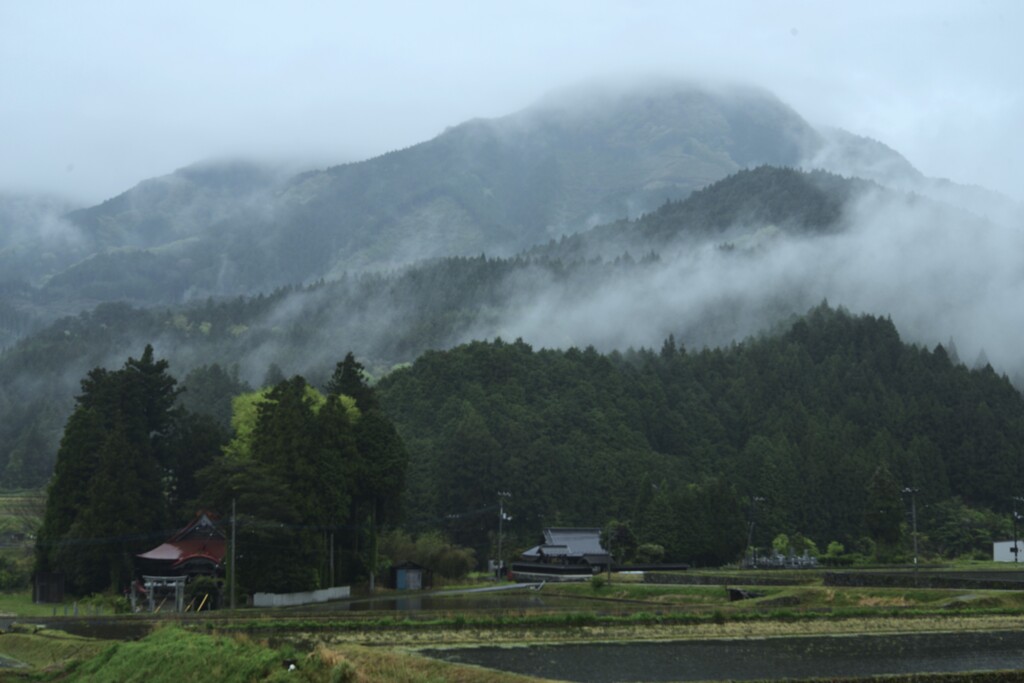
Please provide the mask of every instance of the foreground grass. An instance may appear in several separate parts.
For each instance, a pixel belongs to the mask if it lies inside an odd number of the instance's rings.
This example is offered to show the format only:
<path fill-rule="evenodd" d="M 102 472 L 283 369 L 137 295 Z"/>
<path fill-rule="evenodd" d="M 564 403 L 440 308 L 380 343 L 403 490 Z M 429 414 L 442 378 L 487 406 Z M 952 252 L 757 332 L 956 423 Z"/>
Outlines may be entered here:
<path fill-rule="evenodd" d="M 235 682 L 284 680 L 301 681 L 330 681 L 330 665 L 318 658 L 298 656 L 293 650 L 273 648 L 247 637 L 231 637 L 195 634 L 175 627 L 159 628 L 142 640 L 133 642 L 99 643 L 104 647 L 90 657 L 31 673 L 12 672 L 8 677 L 17 676 L 32 680 L 123 682 L 202 680 Z M 298 671 L 286 671 L 285 660 L 295 659 Z"/>
<path fill-rule="evenodd" d="M 37 631 L 27 629 L 20 632 L 0 633 L 0 655 L 17 661 L 34 669 L 64 666 L 72 662 L 92 657 L 109 646 L 109 642 L 75 636 L 59 631 L 45 629 Z"/>
<path fill-rule="evenodd" d="M 43 634 L 5 634 L 0 639 L 17 638 L 8 642 L 9 649 L 18 651 L 18 660 L 32 665 L 35 669 L 0 672 L 0 680 L 134 683 L 176 683 L 202 680 L 235 683 L 255 681 L 307 681 L 312 683 L 357 682 L 404 683 L 436 682 L 475 683 L 529 683 L 543 680 L 468 666 L 442 662 L 406 652 L 392 652 L 353 645 L 330 647 L 322 645 L 307 653 L 300 653 L 289 645 L 276 646 L 242 635 L 229 636 L 201 634 L 174 627 L 159 628 L 141 641 L 113 643 Z M 57 661 L 52 660 L 60 648 L 75 648 L 74 654 Z"/>
<path fill-rule="evenodd" d="M 352 644 L 343 644 L 332 646 L 321 646 L 318 650 L 324 659 L 336 658 L 350 663 L 357 675 L 349 680 L 388 683 L 542 683 L 549 680 L 491 670 L 473 666 L 447 663 L 406 652 L 392 651 Z"/>

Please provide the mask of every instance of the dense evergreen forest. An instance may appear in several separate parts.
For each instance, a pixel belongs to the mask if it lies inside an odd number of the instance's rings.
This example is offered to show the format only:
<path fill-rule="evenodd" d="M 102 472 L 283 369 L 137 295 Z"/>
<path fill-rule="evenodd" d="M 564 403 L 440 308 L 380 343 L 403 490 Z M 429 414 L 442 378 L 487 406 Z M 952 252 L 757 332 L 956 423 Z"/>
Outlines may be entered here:
<path fill-rule="evenodd" d="M 221 366 L 203 366 L 188 375 L 198 390 L 190 402 L 151 347 L 115 372 L 97 368 L 87 374 L 62 438 L 38 547 L 38 568 L 66 571 L 73 590 L 83 593 L 121 585 L 130 572 L 130 555 L 152 545 L 198 506 L 224 511 L 236 499 L 242 524 L 240 582 L 250 589 L 273 586 L 306 589 L 327 585 L 339 576 L 359 577 L 376 566 L 378 527 L 390 527 L 389 545 L 436 533 L 483 558 L 495 554 L 498 491 L 507 491 L 506 560 L 533 543 L 544 525 L 609 525 L 621 540 L 619 560 L 629 559 L 638 546 L 667 560 L 713 566 L 737 560 L 752 545 L 764 549 L 786 536 L 799 548 L 840 548 L 875 559 L 896 560 L 908 553 L 907 491 L 915 492 L 922 553 L 944 557 L 985 552 L 992 539 L 1008 532 L 1014 496 L 1021 489 L 1024 397 L 991 367 L 969 370 L 941 346 L 931 350 L 902 343 L 890 319 L 851 315 L 822 304 L 779 332 L 723 348 L 690 351 L 670 336 L 660 348 L 602 354 L 593 349 L 535 350 L 523 341 L 474 342 L 446 351 L 432 351 L 369 387 L 362 367 L 349 353 L 318 389 L 300 375 L 288 379 L 270 367 L 265 388 L 254 393 Z"/>
<path fill-rule="evenodd" d="M 916 489 L 923 546 L 929 552 L 953 554 L 981 550 L 993 534 L 1007 533 L 1013 496 L 1021 490 L 1024 441 L 1024 401 L 1018 391 L 989 367 L 970 371 L 940 347 L 930 350 L 902 343 L 890 319 L 856 316 L 822 305 L 781 333 L 720 349 L 687 350 L 670 338 L 659 351 L 637 350 L 603 355 L 592 349 L 534 350 L 525 342 L 476 342 L 445 352 L 430 352 L 380 381 L 377 392 L 409 447 L 411 458 L 406 501 L 407 523 L 412 529 L 444 524 L 458 542 L 478 546 L 496 529 L 496 491 L 509 491 L 513 521 L 506 527 L 526 546 L 543 525 L 595 525 L 613 518 L 630 522 L 639 541 L 662 544 L 669 559 L 711 564 L 735 560 L 743 551 L 751 515 L 756 515 L 754 544 L 766 548 L 777 534 L 806 537 L 823 549 L 834 540 L 862 554 L 895 557 L 906 550 L 899 542 L 907 524 L 910 500 L 900 500 L 903 488 Z"/>

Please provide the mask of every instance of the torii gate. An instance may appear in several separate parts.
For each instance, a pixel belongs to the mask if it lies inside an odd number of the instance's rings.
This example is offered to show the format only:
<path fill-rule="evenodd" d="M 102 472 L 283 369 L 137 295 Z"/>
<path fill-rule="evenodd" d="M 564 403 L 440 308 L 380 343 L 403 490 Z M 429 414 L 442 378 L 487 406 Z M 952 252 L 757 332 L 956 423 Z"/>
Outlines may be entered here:
<path fill-rule="evenodd" d="M 143 585 L 147 592 L 149 611 L 154 612 L 156 608 L 155 605 L 155 589 L 160 588 L 169 588 L 173 587 L 175 591 L 175 612 L 183 612 L 184 608 L 184 589 L 187 578 L 186 576 L 173 576 L 169 577 L 151 576 L 143 576 Z M 131 598 L 133 613 L 136 608 L 136 584 L 132 584 Z"/>

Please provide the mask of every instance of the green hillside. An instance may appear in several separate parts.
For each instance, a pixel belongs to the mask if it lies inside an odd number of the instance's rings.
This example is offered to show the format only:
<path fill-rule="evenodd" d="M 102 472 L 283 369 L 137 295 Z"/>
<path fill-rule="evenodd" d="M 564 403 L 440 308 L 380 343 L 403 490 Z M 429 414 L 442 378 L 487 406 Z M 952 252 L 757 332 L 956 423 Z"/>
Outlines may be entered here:
<path fill-rule="evenodd" d="M 909 501 L 901 501 L 901 488 L 916 487 L 925 551 L 940 553 L 986 551 L 993 534 L 1007 533 L 1013 492 L 1021 488 L 1024 435 L 1024 397 L 990 368 L 974 371 L 952 363 L 942 346 L 929 350 L 902 343 L 891 321 L 870 316 L 857 317 L 821 305 L 782 333 L 722 349 L 689 351 L 669 339 L 661 349 L 602 355 L 592 349 L 534 350 L 527 343 L 481 342 L 423 355 L 412 366 L 389 375 L 377 386 L 381 401 L 408 445 L 411 456 L 407 508 L 411 526 L 445 524 L 459 542 L 478 545 L 496 525 L 495 491 L 510 491 L 511 533 L 525 545 L 546 525 L 600 525 L 613 518 L 630 521 L 640 541 L 661 544 L 671 560 L 712 564 L 734 560 L 744 547 L 752 499 L 759 498 L 755 544 L 766 548 L 777 534 L 804 535 L 822 547 L 835 540 L 866 554 L 901 556 Z M 1000 511 L 1002 517 L 964 511 L 970 507 Z"/>

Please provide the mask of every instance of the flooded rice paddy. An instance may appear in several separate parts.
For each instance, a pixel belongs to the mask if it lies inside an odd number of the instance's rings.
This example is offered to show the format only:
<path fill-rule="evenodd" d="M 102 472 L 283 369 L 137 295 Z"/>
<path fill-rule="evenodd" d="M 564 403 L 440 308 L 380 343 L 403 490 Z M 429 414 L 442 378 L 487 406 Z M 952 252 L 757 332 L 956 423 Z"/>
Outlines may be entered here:
<path fill-rule="evenodd" d="M 422 651 L 429 656 L 451 662 L 467 663 L 510 672 L 564 680 L 596 683 L 775 679 L 1016 669 L 1024 669 L 1024 633 L 1015 631 L 997 632 L 814 637 L 785 637 L 757 639 L 615 644 L 579 644 L 518 647 L 492 647 Z"/>

